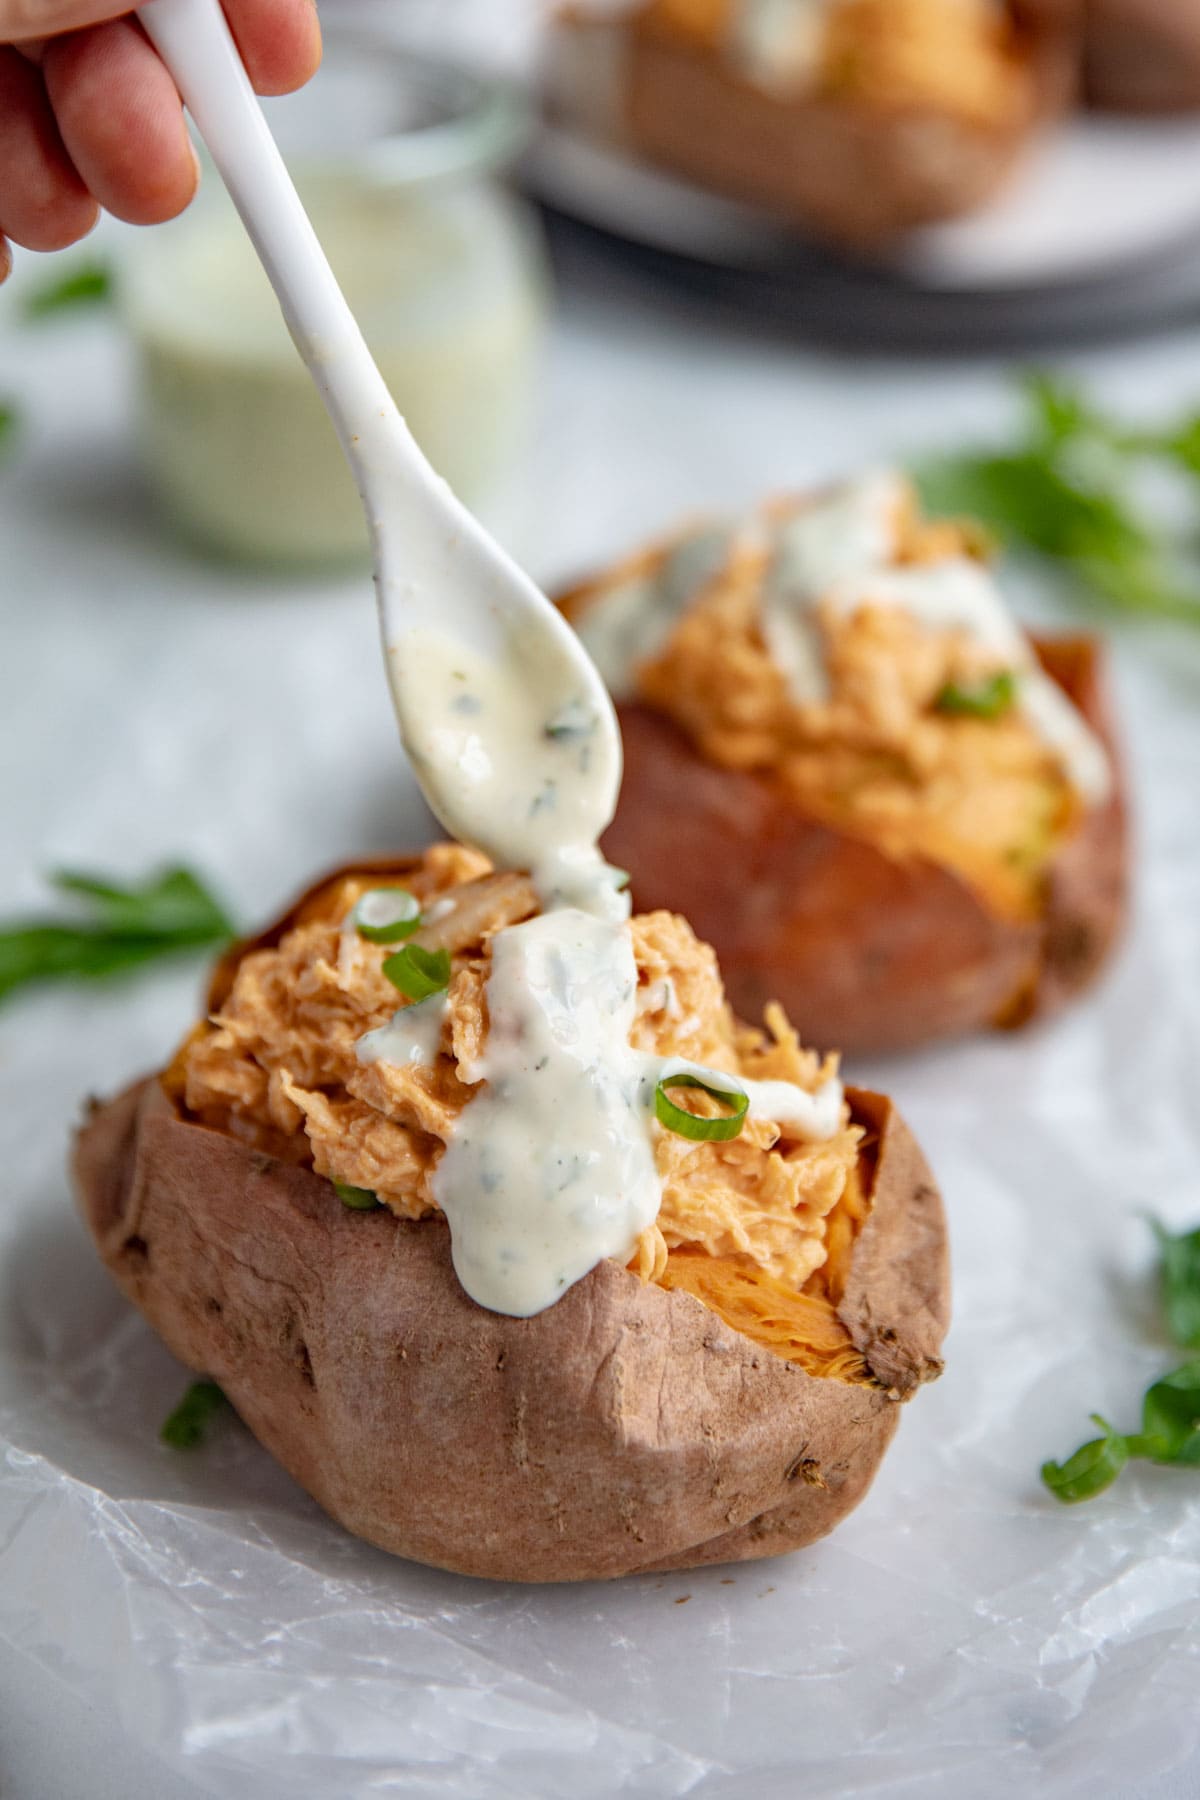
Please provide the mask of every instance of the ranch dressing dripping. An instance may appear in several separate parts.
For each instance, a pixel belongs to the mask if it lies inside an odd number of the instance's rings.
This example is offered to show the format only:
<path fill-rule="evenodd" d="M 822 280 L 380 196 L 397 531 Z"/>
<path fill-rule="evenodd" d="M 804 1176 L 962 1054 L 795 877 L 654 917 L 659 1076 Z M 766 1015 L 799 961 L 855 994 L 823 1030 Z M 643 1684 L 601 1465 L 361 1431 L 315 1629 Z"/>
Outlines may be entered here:
<path fill-rule="evenodd" d="M 823 698 L 827 690 L 823 644 L 811 618 L 812 608 L 831 586 L 871 568 L 888 566 L 895 554 L 905 489 L 901 478 L 891 471 L 877 471 L 839 489 L 776 524 L 770 534 L 769 559 L 761 596 L 761 628 L 774 663 L 786 676 L 792 696 L 803 703 Z"/>
<path fill-rule="evenodd" d="M 726 525 L 700 527 L 677 540 L 653 573 L 633 576 L 613 586 L 586 609 L 578 624 L 578 633 L 614 699 L 620 700 L 632 697 L 636 667 L 660 652 L 682 612 L 719 571 L 727 558 L 734 531 Z"/>
<path fill-rule="evenodd" d="M 640 1235 L 657 1217 L 662 1195 L 653 1152 L 655 1086 L 668 1064 L 634 1051 L 629 1042 L 637 1005 L 637 971 L 620 877 L 601 858 L 595 841 L 610 820 L 612 783 L 593 747 L 597 724 L 571 663 L 551 634 L 491 658 L 431 630 L 413 630 L 402 643 L 421 680 L 394 684 L 404 694 L 401 731 L 420 781 L 448 826 L 503 868 L 530 869 L 544 911 L 494 935 L 487 993 L 489 1028 L 482 1056 L 462 1074 L 480 1088 L 460 1115 L 432 1179 L 433 1197 L 449 1222 L 455 1271 L 467 1294 L 490 1310 L 522 1317 L 542 1311 L 607 1256 L 626 1263 Z M 443 1015 L 426 1004 L 398 1010 L 391 1022 L 358 1040 L 361 1061 L 431 1062 L 440 1039 Z M 841 1086 L 833 1081 L 823 1092 L 827 1117 L 810 1096 L 783 1083 L 760 1084 L 756 1104 L 770 1104 L 813 1135 L 832 1135 L 840 1121 Z"/>
<path fill-rule="evenodd" d="M 422 628 L 406 635 L 402 654 L 420 669 L 420 681 L 407 683 L 403 738 L 423 788 L 436 790 L 438 813 L 456 836 L 484 851 L 499 868 L 530 870 L 544 907 L 570 903 L 614 920 L 627 917 L 628 905 L 615 891 L 616 873 L 603 863 L 595 844 L 609 820 L 608 788 L 595 751 L 599 720 L 578 683 L 572 659 L 548 633 L 535 659 L 520 644 L 494 660 L 456 640 Z"/>

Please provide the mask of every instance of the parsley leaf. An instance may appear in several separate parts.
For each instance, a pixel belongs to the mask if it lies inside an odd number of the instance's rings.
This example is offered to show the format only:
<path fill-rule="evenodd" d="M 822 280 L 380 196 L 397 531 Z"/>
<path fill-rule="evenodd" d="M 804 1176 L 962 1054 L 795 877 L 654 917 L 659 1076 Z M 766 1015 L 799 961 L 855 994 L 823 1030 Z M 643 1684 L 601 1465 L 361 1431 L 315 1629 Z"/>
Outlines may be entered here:
<path fill-rule="evenodd" d="M 18 988 L 37 982 L 68 979 L 90 980 L 110 976 L 170 953 L 223 943 L 235 936 L 234 927 L 218 902 L 187 868 L 169 868 L 139 885 L 123 886 L 86 874 L 66 870 L 50 877 L 52 887 L 79 903 L 77 920 L 38 919 L 17 922 L 0 931 L 0 1001 Z"/>
<path fill-rule="evenodd" d="M 1162 1465 L 1200 1468 L 1200 1362 L 1197 1358 L 1153 1382 L 1144 1395 L 1140 1433 L 1122 1437 L 1100 1415 L 1091 1415 L 1105 1436 L 1085 1443 L 1063 1464 L 1048 1460 L 1041 1468 L 1041 1479 L 1062 1503 L 1071 1504 L 1095 1497 L 1115 1481 L 1131 1458 L 1142 1458 Z M 1163 1299 L 1171 1334 L 1190 1348 L 1200 1347 L 1200 1228 L 1176 1236 L 1151 1220 L 1160 1246 Z"/>
<path fill-rule="evenodd" d="M 1050 1460 L 1041 1467 L 1041 1478 L 1050 1491 L 1064 1504 L 1073 1504 L 1095 1497 L 1116 1481 L 1129 1459 L 1128 1440 L 1121 1436 L 1098 1414 L 1093 1414 L 1092 1420 L 1104 1433 L 1103 1437 L 1088 1441 L 1062 1465 Z"/>
<path fill-rule="evenodd" d="M 1025 418 L 1013 447 L 934 458 L 916 473 L 925 506 L 936 515 L 968 515 L 989 527 L 1002 542 L 1049 559 L 1091 593 L 1117 609 L 1200 624 L 1200 574 L 1186 566 L 1184 543 L 1145 517 L 1132 492 L 1134 479 L 1146 461 L 1168 465 L 1196 484 L 1195 500 L 1200 504 L 1200 416 L 1179 421 L 1163 431 L 1132 431 L 1100 414 L 1073 386 L 1036 374 L 1024 382 Z"/>
<path fill-rule="evenodd" d="M 1200 1228 L 1177 1235 L 1169 1233 L 1160 1223 L 1152 1220 L 1162 1259 L 1161 1271 L 1163 1304 L 1169 1330 L 1176 1341 L 1187 1348 L 1200 1350 Z"/>
<path fill-rule="evenodd" d="M 221 1388 L 211 1381 L 203 1380 L 191 1384 L 179 1403 L 164 1422 L 160 1430 L 161 1440 L 173 1448 L 182 1450 L 195 1448 L 203 1441 L 214 1418 L 229 1405 Z"/>
<path fill-rule="evenodd" d="M 112 294 L 112 277 L 107 265 L 97 262 L 89 262 L 77 266 L 63 276 L 55 276 L 32 289 L 24 298 L 24 314 L 27 320 L 36 321 L 64 311 L 108 304 Z"/>

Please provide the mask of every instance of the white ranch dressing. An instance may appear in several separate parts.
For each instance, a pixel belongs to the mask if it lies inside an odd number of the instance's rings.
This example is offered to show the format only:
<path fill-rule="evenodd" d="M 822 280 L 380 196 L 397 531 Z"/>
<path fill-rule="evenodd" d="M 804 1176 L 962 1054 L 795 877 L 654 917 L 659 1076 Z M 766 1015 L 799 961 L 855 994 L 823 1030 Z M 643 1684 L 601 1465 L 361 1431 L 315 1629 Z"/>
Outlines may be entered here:
<path fill-rule="evenodd" d="M 761 598 L 761 628 L 772 659 L 787 679 L 792 696 L 802 702 L 822 698 L 827 693 L 824 646 L 812 616 L 813 609 L 830 587 L 867 569 L 888 567 L 895 555 L 905 492 L 903 480 L 892 471 L 873 471 L 775 524 Z"/>
<path fill-rule="evenodd" d="M 388 1023 L 364 1034 L 356 1042 L 356 1057 L 363 1064 L 386 1063 L 402 1067 L 407 1065 L 430 1067 L 436 1060 L 446 1014 L 446 1001 L 444 995 L 437 994 L 398 1009 Z"/>
<path fill-rule="evenodd" d="M 818 72 L 827 20 L 835 0 L 736 0 L 727 26 L 726 47 L 731 60 L 750 81 L 768 90 L 787 91 L 808 85 Z"/>
<path fill-rule="evenodd" d="M 423 628 L 407 634 L 403 653 L 420 672 L 420 680 L 407 683 L 403 736 L 422 786 L 436 789 L 438 812 L 459 838 L 483 850 L 501 868 L 529 870 L 546 907 L 570 901 L 610 917 L 625 917 L 629 908 L 615 893 L 616 876 L 601 859 L 595 842 L 609 821 L 608 771 L 596 767 L 595 743 L 599 722 L 579 684 L 572 659 L 548 633 L 535 658 L 518 642 L 509 654 L 492 659 L 454 639 Z"/>
<path fill-rule="evenodd" d="M 543 1310 L 607 1256 L 627 1262 L 639 1236 L 657 1218 L 662 1194 L 654 1157 L 656 1083 L 669 1068 L 752 1094 L 750 1104 L 805 1136 L 831 1137 L 840 1123 L 842 1087 L 833 1080 L 815 1097 L 784 1083 L 755 1084 L 633 1051 L 629 1041 L 637 1005 L 637 973 L 621 876 L 604 862 L 595 844 L 613 809 L 611 770 L 592 751 L 597 724 L 569 657 L 549 631 L 535 646 L 524 640 L 490 658 L 428 628 L 407 633 L 403 649 L 421 678 L 402 683 L 401 732 L 422 785 L 455 833 L 486 852 L 499 867 L 531 871 L 543 910 L 537 917 L 495 933 L 487 992 L 489 1028 L 483 1054 L 463 1075 L 480 1088 L 460 1115 L 433 1177 L 432 1192 L 450 1227 L 454 1267 L 466 1293 L 488 1309 L 522 1318 Z M 445 1009 L 423 1001 L 358 1041 L 361 1061 L 428 1064 L 436 1053 Z"/>
<path fill-rule="evenodd" d="M 711 1087 L 748 1098 L 748 1116 L 773 1121 L 807 1142 L 829 1141 L 839 1131 L 844 1093 L 841 1082 L 831 1078 L 813 1093 L 782 1080 L 756 1081 L 710 1069 L 678 1057 L 657 1057 L 644 1053 L 637 1057 L 642 1069 L 641 1093 L 644 1106 L 653 1109 L 658 1082 L 688 1075 Z"/>
<path fill-rule="evenodd" d="M 702 526 L 684 535 L 671 547 L 655 572 L 619 582 L 588 606 L 579 622 L 578 633 L 614 699 L 623 700 L 632 697 L 636 667 L 662 650 L 681 613 L 725 564 L 734 533 L 729 525 Z"/>
<path fill-rule="evenodd" d="M 521 1317 L 541 1311 L 606 1256 L 628 1257 L 638 1236 L 657 1216 L 661 1195 L 650 1138 L 639 1102 L 638 1068 L 628 1041 L 633 1022 L 637 980 L 630 935 L 624 926 L 572 907 L 552 911 L 496 934 L 487 992 L 490 1025 L 484 1053 L 469 1075 L 485 1084 L 463 1112 L 433 1179 L 433 1196 L 449 1221 L 455 1270 L 468 1295 L 490 1309 Z"/>

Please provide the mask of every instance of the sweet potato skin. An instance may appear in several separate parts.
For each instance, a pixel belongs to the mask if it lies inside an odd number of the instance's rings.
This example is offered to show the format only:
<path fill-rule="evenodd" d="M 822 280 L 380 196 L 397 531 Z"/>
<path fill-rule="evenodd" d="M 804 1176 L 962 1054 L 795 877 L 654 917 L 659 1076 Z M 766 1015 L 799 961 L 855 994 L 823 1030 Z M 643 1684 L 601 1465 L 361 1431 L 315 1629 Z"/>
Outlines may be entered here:
<path fill-rule="evenodd" d="M 1027 0 L 1011 7 L 1028 72 L 1026 106 L 1011 122 L 989 126 L 928 108 L 885 110 L 848 101 L 773 95 L 745 80 L 713 55 L 659 36 L 636 15 L 632 24 L 569 14 L 558 22 L 556 56 L 563 65 L 573 54 L 584 67 L 613 66 L 616 43 L 621 49 L 621 85 L 608 83 L 620 106 L 607 127 L 637 153 L 700 183 L 798 222 L 833 240 L 859 249 L 884 244 L 911 229 L 965 213 L 985 201 L 1007 176 L 1040 119 L 1062 112 L 1073 93 L 1076 77 L 1075 0 Z M 566 94 L 576 93 L 588 84 L 564 79 L 557 84 Z M 585 125 L 598 128 L 594 92 Z"/>
<path fill-rule="evenodd" d="M 77 1138 L 73 1170 L 80 1207 L 107 1268 L 178 1358 L 219 1382 L 252 1432 L 305 1489 L 348 1530 L 394 1553 L 458 1572 L 526 1583 L 588 1579 L 754 1558 L 800 1547 L 827 1533 L 862 1497 L 895 1430 L 900 1402 L 938 1371 L 950 1300 L 945 1231 L 938 1193 L 918 1148 L 888 1101 L 864 1092 L 851 1100 L 867 1131 L 864 1173 L 874 1203 L 857 1242 L 841 1314 L 880 1385 L 817 1380 L 738 1335 L 689 1295 L 647 1286 L 613 1263 L 603 1263 L 544 1314 L 522 1321 L 487 1312 L 468 1299 L 453 1274 L 445 1225 L 346 1210 L 326 1181 L 183 1117 L 154 1077 L 91 1112 Z"/>
<path fill-rule="evenodd" d="M 1192 0 L 1086 0 L 1083 53 L 1085 97 L 1096 107 L 1139 113 L 1170 113 L 1200 108 L 1200 11 Z"/>
<path fill-rule="evenodd" d="M 998 917 L 954 874 L 918 857 L 898 862 L 874 845 L 813 820 L 768 776 L 725 769 L 705 760 L 672 721 L 636 702 L 618 708 L 625 748 L 625 776 L 619 811 L 603 843 L 608 859 L 631 871 L 635 907 L 678 909 L 717 951 L 730 1000 L 743 1017 L 758 1018 L 769 998 L 780 1000 L 808 1044 L 858 1053 L 899 1050 L 993 1026 L 1015 1026 L 1053 1014 L 1096 978 L 1121 928 L 1127 903 L 1127 820 L 1115 731 L 1097 639 L 1035 640 L 1038 656 L 1107 744 L 1118 778 L 1111 799 L 1088 813 L 1051 868 L 1042 919 L 1020 924 Z"/>

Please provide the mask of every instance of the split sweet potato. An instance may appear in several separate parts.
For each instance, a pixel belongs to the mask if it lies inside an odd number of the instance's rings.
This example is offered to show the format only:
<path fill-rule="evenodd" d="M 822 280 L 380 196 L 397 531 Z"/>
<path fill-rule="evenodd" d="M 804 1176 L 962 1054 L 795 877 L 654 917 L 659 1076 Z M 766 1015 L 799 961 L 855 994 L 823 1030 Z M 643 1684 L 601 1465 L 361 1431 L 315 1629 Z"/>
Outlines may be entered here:
<path fill-rule="evenodd" d="M 864 1495 L 896 1426 L 900 1403 L 937 1372 L 950 1303 L 945 1226 L 938 1193 L 919 1149 L 887 1099 L 850 1089 L 852 1117 L 864 1129 L 854 1184 L 856 1213 L 839 1224 L 838 1277 L 819 1302 L 847 1353 L 834 1360 L 846 1377 L 813 1372 L 742 1334 L 680 1282 L 668 1289 L 605 1260 L 547 1311 L 523 1320 L 488 1312 L 469 1299 L 455 1278 L 445 1222 L 346 1209 L 327 1179 L 190 1117 L 170 1071 L 94 1108 L 78 1135 L 73 1169 L 80 1208 L 107 1268 L 177 1357 L 219 1383 L 263 1446 L 346 1528 L 389 1551 L 458 1572 L 528 1582 L 597 1578 L 754 1558 L 800 1547 L 827 1533 Z M 245 949 L 273 943 L 314 903 L 310 893 L 253 946 L 242 946 L 217 967 L 209 1002 L 219 1007 Z M 413 865 L 393 860 L 368 871 L 395 878 Z"/>

